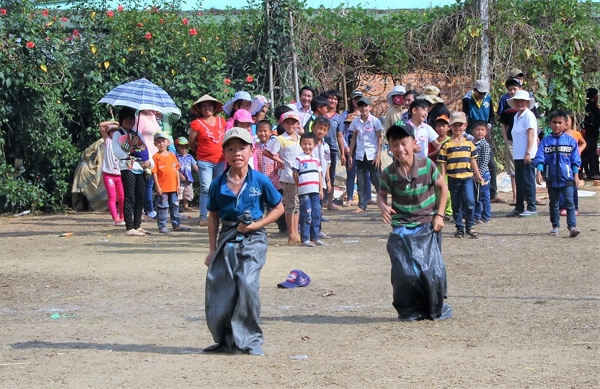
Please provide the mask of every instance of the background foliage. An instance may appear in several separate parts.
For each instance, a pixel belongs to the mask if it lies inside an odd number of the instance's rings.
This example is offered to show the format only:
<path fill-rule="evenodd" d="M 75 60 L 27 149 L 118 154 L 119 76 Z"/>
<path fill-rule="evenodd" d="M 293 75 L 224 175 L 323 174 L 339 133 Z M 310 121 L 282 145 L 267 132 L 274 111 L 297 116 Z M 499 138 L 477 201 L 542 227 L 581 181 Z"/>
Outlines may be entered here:
<path fill-rule="evenodd" d="M 46 10 L 34 1 L 5 0 L 0 9 L 0 189 L 0 213 L 31 209 L 56 210 L 66 206 L 73 172 L 81 151 L 98 138 L 97 123 L 111 117 L 108 107 L 96 104 L 104 94 L 121 83 L 144 77 L 164 88 L 181 108 L 184 115 L 174 128 L 175 135 L 184 135 L 188 130 L 190 105 L 205 92 L 225 102 L 239 89 L 268 95 L 268 66 L 272 60 L 276 102 L 289 102 L 294 96 L 292 72 L 292 42 L 296 46 L 300 83 L 323 88 L 335 87 L 348 91 L 363 77 L 374 74 L 390 76 L 399 83 L 407 73 L 419 70 L 475 79 L 479 73 L 477 57 L 483 27 L 474 0 L 461 1 L 452 6 L 410 11 L 405 10 L 377 11 L 348 7 L 309 9 L 299 0 L 250 0 L 247 7 L 239 10 L 182 12 L 178 2 L 158 7 L 143 8 L 134 1 L 126 1 L 117 9 L 107 9 L 104 1 L 73 1 L 67 10 Z M 496 99 L 502 93 L 506 71 L 515 66 L 528 70 L 528 88 L 535 90 L 543 111 L 558 106 L 582 113 L 585 88 L 600 80 L 600 42 L 599 11 L 592 3 L 573 0 L 490 0 L 491 75 Z M 18 172 L 12 169 L 15 159 L 23 159 L 23 166 Z"/>

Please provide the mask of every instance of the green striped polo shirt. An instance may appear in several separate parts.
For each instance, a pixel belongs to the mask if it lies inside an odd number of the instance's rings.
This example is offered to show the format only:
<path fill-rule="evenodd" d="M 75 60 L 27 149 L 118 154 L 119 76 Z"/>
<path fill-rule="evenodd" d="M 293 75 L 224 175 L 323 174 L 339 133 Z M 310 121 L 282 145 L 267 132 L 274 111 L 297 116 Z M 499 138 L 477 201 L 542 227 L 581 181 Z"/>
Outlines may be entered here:
<path fill-rule="evenodd" d="M 434 163 L 428 158 L 419 157 L 415 155 L 412 168 L 408 177 L 404 176 L 397 160 L 383 170 L 381 178 L 381 191 L 391 195 L 392 199 L 392 209 L 397 213 L 392 215 L 392 227 L 406 226 L 407 227 L 415 227 L 427 223 L 431 223 L 436 209 L 435 182 L 440 175 Z"/>

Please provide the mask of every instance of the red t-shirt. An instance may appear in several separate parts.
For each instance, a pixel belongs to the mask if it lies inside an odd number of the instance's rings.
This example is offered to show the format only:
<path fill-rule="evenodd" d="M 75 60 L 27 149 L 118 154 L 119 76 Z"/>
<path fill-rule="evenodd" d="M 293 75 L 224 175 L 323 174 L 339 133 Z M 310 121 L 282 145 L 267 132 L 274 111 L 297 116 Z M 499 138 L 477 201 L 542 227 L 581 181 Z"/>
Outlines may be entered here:
<path fill-rule="evenodd" d="M 217 117 L 214 126 L 212 126 L 202 119 L 200 118 L 191 122 L 190 126 L 192 131 L 197 131 L 198 134 L 197 141 L 198 146 L 196 152 L 196 159 L 200 161 L 215 163 L 219 163 L 224 161 L 222 146 L 222 141 L 225 131 L 226 124 L 224 119 L 221 117 Z"/>
<path fill-rule="evenodd" d="M 170 193 L 177 192 L 177 180 L 179 173 L 179 165 L 177 157 L 172 152 L 166 152 L 165 156 L 160 153 L 153 154 L 154 166 L 151 171 L 157 174 L 158 185 L 164 193 Z"/>

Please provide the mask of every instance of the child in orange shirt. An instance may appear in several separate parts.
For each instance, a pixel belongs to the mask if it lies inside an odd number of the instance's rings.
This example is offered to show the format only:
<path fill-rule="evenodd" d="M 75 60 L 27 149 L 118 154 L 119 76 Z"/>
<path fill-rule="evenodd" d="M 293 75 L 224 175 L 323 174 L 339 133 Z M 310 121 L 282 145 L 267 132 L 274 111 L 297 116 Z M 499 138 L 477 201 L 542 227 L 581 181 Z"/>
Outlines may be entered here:
<path fill-rule="evenodd" d="M 580 132 L 577 130 L 577 126 L 574 114 L 570 111 L 567 111 L 568 117 L 565 133 L 569 135 L 575 139 L 578 146 L 578 150 L 580 157 L 587 144 Z M 562 193 L 559 196 L 559 202 L 560 216 L 566 216 L 567 212 L 565 202 Z M 575 187 L 574 193 L 573 197 L 574 197 L 575 212 L 576 216 L 579 216 L 578 205 L 578 196 L 577 187 Z"/>
<path fill-rule="evenodd" d="M 167 234 L 171 232 L 166 228 L 167 210 L 169 211 L 172 225 L 174 231 L 189 231 L 189 228 L 180 225 L 178 197 L 178 192 L 180 187 L 179 164 L 176 155 L 166 150 L 169 144 L 168 135 L 164 133 L 158 132 L 154 134 L 154 143 L 158 150 L 153 156 L 154 165 L 152 172 L 155 184 L 155 199 L 154 203 L 157 214 L 156 218 L 159 232 Z"/>

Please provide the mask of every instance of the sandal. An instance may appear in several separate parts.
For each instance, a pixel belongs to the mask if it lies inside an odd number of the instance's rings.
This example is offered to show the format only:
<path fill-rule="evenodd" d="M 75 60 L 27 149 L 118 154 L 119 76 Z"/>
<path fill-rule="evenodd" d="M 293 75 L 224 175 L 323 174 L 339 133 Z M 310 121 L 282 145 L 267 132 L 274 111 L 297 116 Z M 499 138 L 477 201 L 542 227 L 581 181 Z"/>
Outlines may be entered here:
<path fill-rule="evenodd" d="M 483 224 L 484 222 L 483 220 L 479 219 L 478 219 L 473 223 L 478 224 Z"/>
<path fill-rule="evenodd" d="M 553 236 L 558 236 L 559 234 L 559 230 L 556 226 L 556 228 L 552 228 L 549 232 L 550 235 Z"/>
<path fill-rule="evenodd" d="M 455 238 L 463 238 L 464 236 L 464 231 L 461 229 L 457 229 L 454 235 Z"/>
<path fill-rule="evenodd" d="M 466 231 L 467 234 L 472 238 L 477 238 L 479 235 L 479 233 L 472 228 L 468 228 Z"/>
<path fill-rule="evenodd" d="M 190 231 L 190 228 L 179 225 L 172 230 L 180 232 L 185 232 Z"/>

